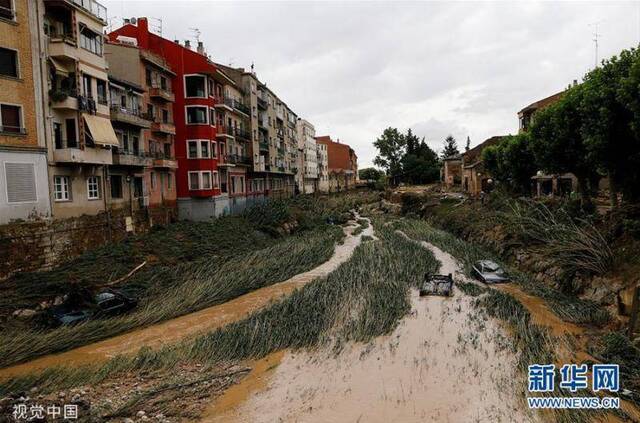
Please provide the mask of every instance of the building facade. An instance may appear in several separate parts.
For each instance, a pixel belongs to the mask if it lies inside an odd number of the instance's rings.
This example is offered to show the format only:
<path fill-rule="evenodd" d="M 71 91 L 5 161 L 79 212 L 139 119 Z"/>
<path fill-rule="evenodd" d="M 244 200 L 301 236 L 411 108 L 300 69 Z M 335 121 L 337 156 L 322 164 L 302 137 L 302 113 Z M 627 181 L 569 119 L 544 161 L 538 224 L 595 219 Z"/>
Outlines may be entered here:
<path fill-rule="evenodd" d="M 342 143 L 338 140 L 334 141 L 328 136 L 316 137 L 316 143 L 326 145 L 328 160 L 328 188 L 329 192 L 337 192 L 355 188 L 358 175 L 357 161 L 357 157 L 354 150 L 346 144 Z"/>
<path fill-rule="evenodd" d="M 318 191 L 318 153 L 317 144 L 315 138 L 315 128 L 311 123 L 303 119 L 298 119 L 297 129 L 298 139 L 298 148 L 300 156 L 298 174 L 298 182 L 301 193 L 313 193 Z"/>
<path fill-rule="evenodd" d="M 322 143 L 316 143 L 317 151 L 318 180 L 318 189 L 320 192 L 329 193 L 329 177 L 328 160 L 328 156 L 327 145 Z"/>
<path fill-rule="evenodd" d="M 38 34 L 30 30 L 38 25 L 38 5 L 28 0 L 16 0 L 1 3 L 0 8 L 0 225 L 15 220 L 26 220 L 36 218 L 48 218 L 51 214 L 51 210 L 48 181 L 46 147 L 44 140 L 43 86 L 39 73 L 39 45 Z"/>

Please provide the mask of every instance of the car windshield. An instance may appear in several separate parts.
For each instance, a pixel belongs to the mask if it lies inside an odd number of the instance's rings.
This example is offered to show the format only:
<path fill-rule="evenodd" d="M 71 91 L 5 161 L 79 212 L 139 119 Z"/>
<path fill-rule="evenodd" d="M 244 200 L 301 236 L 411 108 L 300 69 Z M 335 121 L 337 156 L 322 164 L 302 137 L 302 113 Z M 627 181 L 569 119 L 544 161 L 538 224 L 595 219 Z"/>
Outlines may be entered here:
<path fill-rule="evenodd" d="M 483 265 L 483 269 L 484 271 L 493 272 L 502 272 L 500 268 L 496 263 L 490 262 L 484 262 Z"/>

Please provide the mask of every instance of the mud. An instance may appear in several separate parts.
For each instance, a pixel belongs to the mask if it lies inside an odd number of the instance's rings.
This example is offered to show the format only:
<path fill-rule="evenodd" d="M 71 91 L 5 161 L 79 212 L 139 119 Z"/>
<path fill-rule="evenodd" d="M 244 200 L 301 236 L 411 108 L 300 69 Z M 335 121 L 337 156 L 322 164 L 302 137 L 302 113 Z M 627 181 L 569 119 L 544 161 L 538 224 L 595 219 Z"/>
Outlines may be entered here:
<path fill-rule="evenodd" d="M 378 338 L 367 344 L 350 344 L 337 357 L 330 349 L 295 353 L 287 352 L 276 360 L 269 356 L 270 365 L 260 363 L 249 376 L 214 402 L 204 415 L 202 423 L 294 421 L 315 422 L 339 421 L 384 422 L 394 421 L 413 422 L 436 421 L 535 421 L 536 417 L 525 413 L 510 343 L 503 329 L 494 320 L 486 320 L 474 311 L 471 299 L 457 289 L 453 298 L 419 297 L 416 291 L 411 292 L 412 310 L 391 335 Z M 427 244 L 441 263 L 441 273 L 453 273 L 458 280 L 465 279 L 453 257 Z"/>
<path fill-rule="evenodd" d="M 244 318 L 253 312 L 286 295 L 316 278 L 326 276 L 344 262 L 348 260 L 364 235 L 373 236 L 373 228 L 370 221 L 368 227 L 358 235 L 351 234 L 358 225 L 355 221 L 351 221 L 344 229 L 346 236 L 343 243 L 336 246 L 333 256 L 325 263 L 307 272 L 299 274 L 285 281 L 256 290 L 225 303 L 211 307 L 161 323 L 58 354 L 47 355 L 31 361 L 0 370 L 0 380 L 57 366 L 64 366 L 71 363 L 75 366 L 105 361 L 119 354 L 135 353 L 142 347 L 156 348 L 207 332 Z M 355 219 L 361 218 L 356 212 Z"/>

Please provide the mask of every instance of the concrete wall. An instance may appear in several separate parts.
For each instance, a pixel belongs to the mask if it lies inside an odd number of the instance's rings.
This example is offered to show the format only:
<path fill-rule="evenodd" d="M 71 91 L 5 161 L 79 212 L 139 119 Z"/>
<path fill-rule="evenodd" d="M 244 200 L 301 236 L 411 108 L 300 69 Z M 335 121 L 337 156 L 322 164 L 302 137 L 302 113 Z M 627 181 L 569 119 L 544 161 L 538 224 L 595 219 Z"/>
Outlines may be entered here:
<path fill-rule="evenodd" d="M 178 213 L 180 220 L 200 221 L 204 221 L 212 219 L 219 216 L 226 215 L 231 213 L 230 205 L 228 196 L 217 196 L 219 197 L 194 198 L 181 198 L 177 199 Z"/>

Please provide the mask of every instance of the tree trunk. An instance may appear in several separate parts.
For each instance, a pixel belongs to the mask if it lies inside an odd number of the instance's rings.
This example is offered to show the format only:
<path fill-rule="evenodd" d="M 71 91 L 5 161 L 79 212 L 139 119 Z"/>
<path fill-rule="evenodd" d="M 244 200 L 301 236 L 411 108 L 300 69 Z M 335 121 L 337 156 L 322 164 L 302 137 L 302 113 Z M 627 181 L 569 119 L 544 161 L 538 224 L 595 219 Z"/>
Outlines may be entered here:
<path fill-rule="evenodd" d="M 609 180 L 610 202 L 611 205 L 614 209 L 618 207 L 617 188 L 616 184 L 614 180 L 613 174 L 611 170 L 609 170 L 607 175 Z"/>
<path fill-rule="evenodd" d="M 587 180 L 584 176 L 579 176 L 581 177 L 577 177 L 578 181 L 578 189 L 581 196 L 581 202 L 583 208 L 588 210 L 591 208 L 592 204 L 590 192 L 588 185 Z"/>

